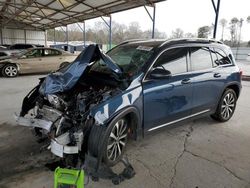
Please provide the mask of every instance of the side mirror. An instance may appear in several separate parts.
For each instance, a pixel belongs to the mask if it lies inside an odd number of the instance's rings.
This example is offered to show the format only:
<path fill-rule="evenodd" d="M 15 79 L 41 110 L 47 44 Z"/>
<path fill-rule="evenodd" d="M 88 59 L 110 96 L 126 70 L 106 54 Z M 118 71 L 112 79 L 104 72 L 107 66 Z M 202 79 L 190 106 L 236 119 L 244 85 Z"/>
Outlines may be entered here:
<path fill-rule="evenodd" d="M 171 72 L 160 67 L 157 67 L 153 69 L 150 73 L 149 78 L 156 79 L 163 79 L 170 78 L 171 76 Z"/>

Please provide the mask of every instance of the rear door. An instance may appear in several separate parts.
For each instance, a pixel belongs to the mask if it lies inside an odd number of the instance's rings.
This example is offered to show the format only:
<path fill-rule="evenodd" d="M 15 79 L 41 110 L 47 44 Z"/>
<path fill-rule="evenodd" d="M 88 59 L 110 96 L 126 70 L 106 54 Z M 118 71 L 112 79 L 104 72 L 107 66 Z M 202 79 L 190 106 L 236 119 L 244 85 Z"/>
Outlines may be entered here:
<path fill-rule="evenodd" d="M 182 120 L 184 118 L 190 115 L 192 106 L 192 93 L 193 95 L 192 79 L 190 74 L 188 71 L 188 60 L 187 56 L 188 48 L 184 47 L 170 49 L 161 54 L 154 64 L 152 68 L 161 67 L 171 72 L 172 76 L 168 78 L 158 79 L 150 79 L 150 73 L 146 78 L 143 83 L 144 107 L 144 129 L 149 131 L 157 129 Z"/>
<path fill-rule="evenodd" d="M 57 70 L 62 62 L 64 62 L 64 56 L 62 56 L 62 52 L 58 51 L 60 50 L 52 49 L 44 49 L 44 56 L 43 61 L 42 63 L 47 66 L 47 71 L 53 71 Z"/>
<path fill-rule="evenodd" d="M 190 47 L 190 56 L 191 68 L 193 80 L 194 93 L 193 98 L 193 107 L 192 114 L 208 112 L 216 108 L 218 100 L 220 94 L 222 89 L 221 84 L 224 78 L 222 76 L 220 72 L 220 67 L 216 64 L 217 60 L 215 58 L 216 54 L 207 47 Z"/>

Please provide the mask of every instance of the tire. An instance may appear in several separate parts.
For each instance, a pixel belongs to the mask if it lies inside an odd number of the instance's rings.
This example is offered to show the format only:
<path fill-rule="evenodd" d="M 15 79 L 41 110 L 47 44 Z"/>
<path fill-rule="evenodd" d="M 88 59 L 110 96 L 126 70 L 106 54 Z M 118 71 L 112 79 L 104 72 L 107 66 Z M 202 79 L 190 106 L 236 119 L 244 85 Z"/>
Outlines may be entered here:
<path fill-rule="evenodd" d="M 69 66 L 69 62 L 64 62 L 60 64 L 59 69 L 66 67 L 68 64 Z"/>
<path fill-rule="evenodd" d="M 216 111 L 213 115 L 210 116 L 215 120 L 221 122 L 225 122 L 229 120 L 233 115 L 236 107 L 237 97 L 237 96 L 234 90 L 232 89 L 226 89 L 221 98 Z"/>
<path fill-rule="evenodd" d="M 102 159 L 105 164 L 109 166 L 113 166 L 119 162 L 123 155 L 127 144 L 128 136 L 128 122 L 124 117 L 112 122 L 111 123 L 107 128 L 105 128 L 100 126 L 94 125 L 90 133 L 88 145 L 88 149 L 90 153 L 91 154 L 95 157 L 99 157 L 98 156 L 100 152 L 98 151 L 102 151 Z"/>
<path fill-rule="evenodd" d="M 5 65 L 2 69 L 2 75 L 5 77 L 16 77 L 18 74 L 18 69 L 16 65 L 12 64 L 9 64 Z"/>

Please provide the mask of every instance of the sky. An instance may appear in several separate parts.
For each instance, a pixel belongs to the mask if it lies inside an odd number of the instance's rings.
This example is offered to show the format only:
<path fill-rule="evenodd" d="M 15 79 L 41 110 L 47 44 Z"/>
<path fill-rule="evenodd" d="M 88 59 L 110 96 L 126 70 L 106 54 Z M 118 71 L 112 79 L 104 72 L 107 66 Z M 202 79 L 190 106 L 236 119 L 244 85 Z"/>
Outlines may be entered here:
<path fill-rule="evenodd" d="M 171 35 L 172 31 L 177 28 L 181 28 L 185 33 L 189 32 L 193 33 L 197 33 L 198 28 L 202 26 L 209 25 L 213 25 L 215 18 L 215 13 L 212 5 L 211 0 L 168 0 L 156 4 L 156 27 L 159 31 L 164 32 L 169 36 Z M 240 18 L 244 19 L 242 30 L 242 41 L 250 41 L 250 23 L 246 23 L 246 19 L 250 14 L 250 0 L 221 0 L 220 8 L 219 19 L 224 18 L 228 20 L 228 22 L 234 17 Z M 122 24 L 129 25 L 129 23 L 134 21 L 139 22 L 142 30 L 152 29 L 152 23 L 144 8 L 142 7 L 121 12 L 112 14 L 112 20 Z M 101 17 L 96 19 L 89 20 L 85 23 L 87 27 L 92 25 L 96 21 L 100 21 Z M 218 24 L 217 36 L 217 40 L 221 38 L 221 28 Z M 228 29 L 226 29 L 224 35 L 225 38 L 230 38 L 230 34 Z M 218 0 L 215 0 L 216 5 Z M 152 13 L 152 7 L 151 10 Z"/>

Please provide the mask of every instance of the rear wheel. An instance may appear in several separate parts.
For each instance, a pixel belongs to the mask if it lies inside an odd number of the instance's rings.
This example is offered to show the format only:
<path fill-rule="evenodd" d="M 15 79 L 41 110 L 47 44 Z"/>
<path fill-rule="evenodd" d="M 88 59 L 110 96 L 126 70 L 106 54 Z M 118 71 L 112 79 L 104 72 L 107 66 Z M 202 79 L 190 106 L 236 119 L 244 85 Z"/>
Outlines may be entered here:
<path fill-rule="evenodd" d="M 232 89 L 226 89 L 226 90 L 222 96 L 216 111 L 215 114 L 211 115 L 212 118 L 218 121 L 223 122 L 227 121 L 231 118 L 234 113 L 236 107 L 237 97 L 237 96 L 234 90 Z"/>
<path fill-rule="evenodd" d="M 104 163 L 110 166 L 112 166 L 116 164 L 122 157 L 125 150 L 126 144 L 127 146 L 128 132 L 128 124 L 126 118 L 123 117 L 114 122 L 109 125 L 107 129 L 97 126 L 93 126 L 93 127 L 90 134 L 88 147 L 91 154 L 95 156 L 96 157 L 98 157 L 98 150 L 103 152 L 103 159 Z"/>
<path fill-rule="evenodd" d="M 18 70 L 16 65 L 12 64 L 8 64 L 4 66 L 2 70 L 2 75 L 6 77 L 16 77 L 18 74 Z"/>

